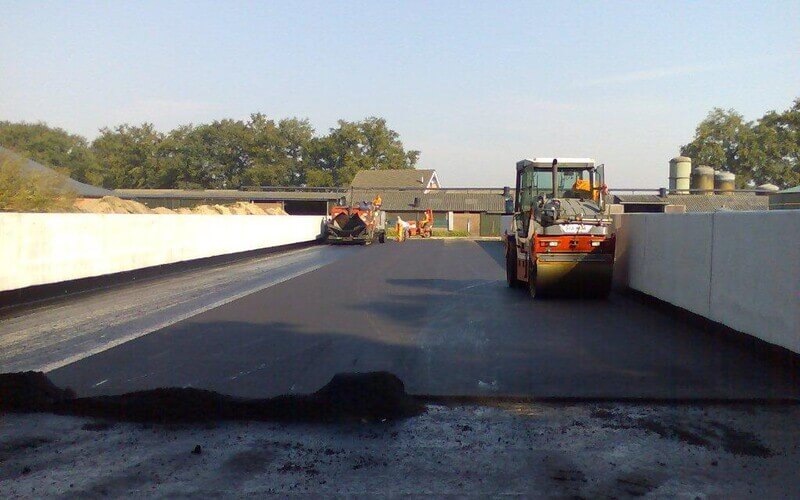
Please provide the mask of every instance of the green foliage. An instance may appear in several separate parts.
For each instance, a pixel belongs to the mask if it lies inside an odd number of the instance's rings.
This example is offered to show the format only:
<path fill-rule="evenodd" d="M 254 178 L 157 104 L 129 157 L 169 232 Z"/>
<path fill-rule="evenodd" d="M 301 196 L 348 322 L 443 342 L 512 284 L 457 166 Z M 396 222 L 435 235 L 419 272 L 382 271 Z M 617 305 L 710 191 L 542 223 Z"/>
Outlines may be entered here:
<path fill-rule="evenodd" d="M 325 136 L 318 137 L 307 119 L 289 118 L 275 122 L 259 112 L 245 120 L 220 120 L 205 124 L 181 126 L 167 133 L 160 133 L 149 122 L 138 126 L 126 124 L 100 130 L 100 135 L 89 145 L 85 139 L 42 124 L 35 125 L 0 122 L 0 144 L 48 165 L 68 167 L 73 178 L 112 188 L 195 188 L 236 189 L 247 186 L 272 185 L 303 186 L 347 185 L 358 170 L 414 168 L 420 152 L 405 150 L 397 132 L 389 129 L 384 119 L 372 117 L 359 122 L 342 121 Z"/>
<path fill-rule="evenodd" d="M 432 237 L 468 237 L 469 235 L 468 231 L 454 230 L 450 230 L 438 228 L 432 228 Z M 397 235 L 396 227 L 392 226 L 386 228 L 386 237 L 392 239 L 396 239 Z"/>
<path fill-rule="evenodd" d="M 694 140 L 681 148 L 681 154 L 691 157 L 696 165 L 707 165 L 734 173 L 737 177 L 737 187 L 745 187 L 750 183 L 757 185 L 765 183 L 772 183 L 784 188 L 800 184 L 800 99 L 797 99 L 789 109 L 781 113 L 772 110 L 755 122 L 745 121 L 742 115 L 733 110 L 714 109 L 697 127 Z"/>
<path fill-rule="evenodd" d="M 0 121 L 0 145 L 33 160 L 58 169 L 66 171 L 70 177 L 79 181 L 97 184 L 102 183 L 102 175 L 87 140 L 80 136 L 69 133 L 59 128 L 50 127 L 43 123 L 14 123 L 6 121 Z"/>
<path fill-rule="evenodd" d="M 432 236 L 437 237 L 468 237 L 469 235 L 468 231 L 458 230 L 451 230 L 434 228 L 432 231 Z"/>
<path fill-rule="evenodd" d="M 159 182 L 160 173 L 157 158 L 157 151 L 164 136 L 155 130 L 152 124 L 146 123 L 140 126 L 121 125 L 112 129 L 106 128 L 100 129 L 100 134 L 92 144 L 92 148 L 99 163 L 104 166 L 103 175 L 103 183 L 105 187 L 151 188 L 160 187 Z"/>
<path fill-rule="evenodd" d="M 75 194 L 69 190 L 65 183 L 65 179 L 53 173 L 29 173 L 24 171 L 19 161 L 5 156 L 0 156 L 0 211 L 21 212 L 58 212 L 71 211 L 75 198 Z"/>
<path fill-rule="evenodd" d="M 384 118 L 371 117 L 361 122 L 348 122 L 340 119 L 337 127 L 332 129 L 329 135 L 318 140 L 312 147 L 312 160 L 316 167 L 333 179 L 334 185 L 348 185 L 359 170 L 414 169 L 419 157 L 419 151 L 405 151 L 397 133 L 387 127 Z"/>

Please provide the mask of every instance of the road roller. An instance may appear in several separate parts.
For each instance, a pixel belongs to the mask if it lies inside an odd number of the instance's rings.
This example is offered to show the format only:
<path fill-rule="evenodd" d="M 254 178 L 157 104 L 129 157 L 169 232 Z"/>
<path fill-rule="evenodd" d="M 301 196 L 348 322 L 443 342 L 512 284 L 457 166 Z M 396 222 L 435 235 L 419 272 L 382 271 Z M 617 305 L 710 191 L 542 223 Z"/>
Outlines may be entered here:
<path fill-rule="evenodd" d="M 504 236 L 507 280 L 510 287 L 528 288 L 531 297 L 558 296 L 607 297 L 611 289 L 615 249 L 615 237 L 605 201 L 607 190 L 604 180 L 604 165 L 596 165 L 592 158 L 536 158 L 520 160 L 516 165 L 516 188 L 513 219 Z"/>

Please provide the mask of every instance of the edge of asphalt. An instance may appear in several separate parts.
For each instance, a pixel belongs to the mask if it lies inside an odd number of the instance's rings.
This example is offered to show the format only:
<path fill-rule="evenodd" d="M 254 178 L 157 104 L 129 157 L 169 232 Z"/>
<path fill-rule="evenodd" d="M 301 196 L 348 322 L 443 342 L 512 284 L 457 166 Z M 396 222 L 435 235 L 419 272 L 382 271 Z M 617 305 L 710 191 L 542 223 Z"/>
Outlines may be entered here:
<path fill-rule="evenodd" d="M 281 254 L 321 244 L 321 240 L 315 240 L 266 248 L 183 261 L 109 274 L 66 281 L 32 286 L 19 289 L 0 292 L 0 318 L 23 309 L 36 306 L 55 303 L 83 294 L 96 292 L 154 278 L 162 277 L 190 270 L 218 267 L 253 258 Z"/>

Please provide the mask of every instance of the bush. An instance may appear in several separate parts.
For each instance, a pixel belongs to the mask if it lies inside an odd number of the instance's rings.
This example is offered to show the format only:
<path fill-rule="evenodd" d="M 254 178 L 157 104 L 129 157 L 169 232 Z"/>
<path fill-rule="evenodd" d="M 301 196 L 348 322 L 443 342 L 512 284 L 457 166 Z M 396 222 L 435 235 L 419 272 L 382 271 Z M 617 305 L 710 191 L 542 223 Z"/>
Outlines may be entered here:
<path fill-rule="evenodd" d="M 432 232 L 432 236 L 439 237 L 468 237 L 469 233 L 467 231 L 455 230 L 450 230 L 433 228 Z"/>
<path fill-rule="evenodd" d="M 23 171 L 20 161 L 12 158 L 0 156 L 0 211 L 13 212 L 58 212 L 73 211 L 75 195 L 68 187 L 64 178 L 54 173 L 32 173 Z"/>
<path fill-rule="evenodd" d="M 465 231 L 459 231 L 436 228 L 432 229 L 432 237 L 468 237 L 469 233 Z M 396 239 L 397 233 L 395 226 L 391 226 L 386 228 L 386 238 Z"/>

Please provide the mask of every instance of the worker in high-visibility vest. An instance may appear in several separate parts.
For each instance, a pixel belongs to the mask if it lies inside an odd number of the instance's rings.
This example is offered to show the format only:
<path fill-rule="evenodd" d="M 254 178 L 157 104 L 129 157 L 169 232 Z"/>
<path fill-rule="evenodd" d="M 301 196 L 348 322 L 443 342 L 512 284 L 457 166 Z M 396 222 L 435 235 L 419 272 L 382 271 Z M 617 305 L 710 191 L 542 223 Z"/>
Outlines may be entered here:
<path fill-rule="evenodd" d="M 382 200 L 379 194 L 377 195 L 376 195 L 372 202 L 372 203 L 375 208 L 375 210 L 379 210 L 382 204 Z"/>
<path fill-rule="evenodd" d="M 398 215 L 396 224 L 397 240 L 399 242 L 403 242 L 407 238 L 409 230 L 410 224 L 402 219 Z"/>
<path fill-rule="evenodd" d="M 597 200 L 599 193 L 597 190 L 593 190 L 590 181 L 587 179 L 577 179 L 572 187 L 572 191 L 574 195 L 582 199 L 589 199 L 593 198 Z"/>

